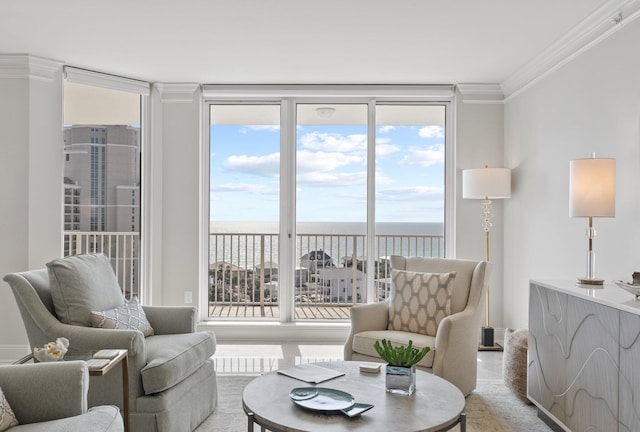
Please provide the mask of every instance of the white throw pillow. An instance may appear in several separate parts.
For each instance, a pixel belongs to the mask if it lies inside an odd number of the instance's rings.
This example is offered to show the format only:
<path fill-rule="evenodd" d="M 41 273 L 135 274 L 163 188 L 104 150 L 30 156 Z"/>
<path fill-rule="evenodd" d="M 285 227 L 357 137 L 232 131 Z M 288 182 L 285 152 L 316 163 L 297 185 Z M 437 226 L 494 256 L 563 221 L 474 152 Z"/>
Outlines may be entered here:
<path fill-rule="evenodd" d="M 4 431 L 14 426 L 18 425 L 18 422 L 14 412 L 10 406 L 1 388 L 0 389 L 0 432 Z"/>
<path fill-rule="evenodd" d="M 154 330 L 148 321 L 145 313 L 142 307 L 139 303 L 137 297 L 134 296 L 130 301 L 125 301 L 125 303 L 115 308 L 104 311 L 92 311 L 92 326 L 97 328 L 118 329 L 132 329 L 141 331 L 145 337 L 154 335 Z"/>
<path fill-rule="evenodd" d="M 389 330 L 396 330 L 435 336 L 440 321 L 451 314 L 451 297 L 453 285 L 457 272 L 439 273 L 431 273 L 415 272 L 391 269 L 392 282 L 389 312 Z"/>

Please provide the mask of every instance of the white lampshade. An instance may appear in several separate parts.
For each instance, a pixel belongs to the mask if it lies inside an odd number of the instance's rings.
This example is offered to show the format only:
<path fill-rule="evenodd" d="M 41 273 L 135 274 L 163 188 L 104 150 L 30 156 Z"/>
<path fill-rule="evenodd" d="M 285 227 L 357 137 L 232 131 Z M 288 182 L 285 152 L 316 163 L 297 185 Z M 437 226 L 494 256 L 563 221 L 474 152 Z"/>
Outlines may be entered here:
<path fill-rule="evenodd" d="M 570 217 L 615 217 L 615 199 L 616 165 L 615 159 L 607 158 L 587 158 L 570 161 L 570 204 L 569 209 Z"/>
<path fill-rule="evenodd" d="M 491 168 L 487 167 L 485 168 L 463 170 L 462 177 L 462 190 L 463 198 L 474 199 L 496 199 L 509 198 L 511 194 L 511 187 L 510 170 L 506 168 Z"/>

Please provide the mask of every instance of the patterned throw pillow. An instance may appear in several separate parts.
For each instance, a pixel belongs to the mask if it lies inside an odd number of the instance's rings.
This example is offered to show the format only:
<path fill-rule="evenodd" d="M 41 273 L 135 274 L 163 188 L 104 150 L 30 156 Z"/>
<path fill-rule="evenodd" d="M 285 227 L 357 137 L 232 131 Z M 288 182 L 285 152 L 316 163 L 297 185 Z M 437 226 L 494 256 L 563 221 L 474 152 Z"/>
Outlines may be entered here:
<path fill-rule="evenodd" d="M 405 271 L 391 269 L 392 283 L 389 312 L 389 330 L 397 330 L 435 336 L 439 324 L 442 319 L 451 314 L 451 296 L 453 284 L 456 276 L 456 272 L 442 273 L 428 273 Z"/>
<path fill-rule="evenodd" d="M 18 425 L 18 421 L 5 396 L 0 387 L 0 432 L 4 431 L 14 426 Z"/>
<path fill-rule="evenodd" d="M 139 330 L 143 333 L 145 337 L 150 336 L 154 334 L 154 330 L 148 321 L 145 313 L 138 301 L 137 297 L 134 296 L 131 300 L 116 308 L 104 311 L 92 311 L 92 326 L 97 328 L 118 329 L 130 329 Z"/>

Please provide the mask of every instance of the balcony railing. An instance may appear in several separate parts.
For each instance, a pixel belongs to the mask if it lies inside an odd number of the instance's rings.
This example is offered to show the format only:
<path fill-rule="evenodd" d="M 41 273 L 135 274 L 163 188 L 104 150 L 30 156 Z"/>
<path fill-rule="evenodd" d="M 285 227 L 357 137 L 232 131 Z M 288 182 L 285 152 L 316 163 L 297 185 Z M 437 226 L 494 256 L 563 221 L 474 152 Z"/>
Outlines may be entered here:
<path fill-rule="evenodd" d="M 278 235 L 259 233 L 211 233 L 210 238 L 209 299 L 209 317 L 228 317 L 232 318 L 255 317 L 278 317 L 279 309 Z M 297 318 L 348 318 L 348 306 L 366 301 L 366 236 L 361 234 L 299 234 L 296 238 L 295 300 Z M 390 265 L 388 257 L 394 255 L 440 257 L 444 256 L 444 235 L 395 235 L 376 235 L 375 240 L 374 280 L 376 285 L 376 298 L 383 301 L 388 295 L 390 284 Z M 325 308 L 335 308 L 331 313 Z"/>
<path fill-rule="evenodd" d="M 143 293 L 140 289 L 139 276 L 139 263 L 140 237 L 138 232 L 94 232 L 64 231 L 64 256 L 88 253 L 102 253 L 110 258 L 117 279 L 124 295 L 129 299 L 133 296 L 137 296 L 143 302 Z"/>
<path fill-rule="evenodd" d="M 209 301 L 209 316 L 223 318 L 278 318 L 280 286 L 278 260 L 278 235 L 261 233 L 210 234 Z M 297 319 L 345 319 L 349 317 L 348 308 L 354 304 L 366 302 L 366 237 L 361 234 L 298 234 L 296 240 L 295 298 Z M 137 295 L 142 300 L 143 292 L 140 288 L 139 267 L 140 238 L 138 233 L 124 232 L 92 232 L 64 231 L 64 256 L 86 253 L 103 253 L 111 259 L 118 282 L 127 298 Z M 390 284 L 390 265 L 388 257 L 392 255 L 442 257 L 444 253 L 444 235 L 376 235 L 375 240 L 374 280 L 376 300 L 384 300 L 388 295 Z"/>

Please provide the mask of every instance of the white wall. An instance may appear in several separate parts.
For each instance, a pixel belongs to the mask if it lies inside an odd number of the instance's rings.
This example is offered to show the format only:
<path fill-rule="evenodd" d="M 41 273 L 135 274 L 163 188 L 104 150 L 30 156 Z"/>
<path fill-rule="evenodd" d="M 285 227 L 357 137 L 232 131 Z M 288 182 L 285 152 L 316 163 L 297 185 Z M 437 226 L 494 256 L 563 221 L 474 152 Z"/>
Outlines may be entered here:
<path fill-rule="evenodd" d="M 152 209 L 161 212 L 161 218 L 152 228 L 152 235 L 160 236 L 160 247 L 154 247 L 150 249 L 153 279 L 151 285 L 153 305 L 184 305 L 184 291 L 191 291 L 194 306 L 198 298 L 197 294 L 199 283 L 202 278 L 200 266 L 200 224 L 199 220 L 201 184 L 200 179 L 201 93 L 197 84 L 156 84 L 152 94 L 152 117 L 151 156 L 156 165 L 152 168 L 156 171 L 149 187 L 153 198 Z M 158 148 L 161 152 L 161 156 L 157 157 Z"/>
<path fill-rule="evenodd" d="M 592 151 L 598 156 L 617 158 L 617 194 L 616 217 L 593 219 L 597 234 L 594 243 L 596 258 L 596 275 L 608 281 L 618 279 L 631 280 L 631 272 L 640 270 L 640 153 L 639 121 L 640 117 L 640 58 L 637 54 L 637 46 L 640 39 L 640 20 L 626 24 L 619 31 L 519 94 L 508 99 L 505 106 L 505 165 L 513 170 L 513 196 L 505 204 L 505 268 L 504 323 L 511 327 L 528 327 L 528 280 L 533 279 L 573 279 L 586 273 L 587 239 L 585 235 L 586 218 L 568 218 L 568 173 L 570 159 L 589 157 Z"/>
<path fill-rule="evenodd" d="M 456 246 L 456 258 L 479 260 L 485 259 L 485 237 L 482 225 L 482 200 L 462 199 L 462 171 L 466 169 L 481 168 L 486 164 L 492 167 L 504 167 L 503 154 L 503 105 L 494 101 L 481 101 L 459 94 L 456 115 L 456 175 L 457 179 Z M 502 306 L 503 284 L 503 200 L 492 200 L 493 226 L 490 232 L 490 260 L 493 266 L 490 284 L 490 325 L 497 329 L 503 328 L 503 315 Z M 502 336 L 496 333 L 496 339 Z"/>
<path fill-rule="evenodd" d="M 57 69 L 50 71 L 47 79 L 31 78 L 28 71 L 14 79 L 0 73 L 0 114 L 2 146 L 0 195 L 6 206 L 2 213 L 0 253 L 0 275 L 40 267 L 62 253 L 62 154 L 62 78 L 59 63 L 53 63 Z M 201 271 L 200 249 L 203 234 L 199 222 L 201 187 L 200 176 L 201 130 L 202 110 L 200 87 L 194 84 L 156 84 L 153 88 L 149 103 L 151 124 L 149 146 L 145 152 L 145 180 L 150 183 L 145 195 L 144 221 L 150 225 L 144 239 L 147 256 L 144 261 L 151 267 L 145 276 L 151 288 L 151 303 L 157 305 L 184 305 L 184 291 L 192 291 L 195 305 L 199 283 L 207 275 Z M 458 167 L 456 173 L 458 194 L 462 169 L 482 167 L 485 163 L 501 167 L 503 154 L 502 132 L 503 106 L 497 103 L 465 103 L 457 104 L 456 113 L 457 157 Z M 456 221 L 458 235 L 456 245 L 457 257 L 481 260 L 484 256 L 484 241 L 481 223 L 480 201 L 458 199 Z M 5 283 L 0 292 L 0 361 L 19 357 L 14 351 L 27 349 L 27 341 L 15 302 Z M 493 232 L 492 258 L 496 263 L 492 284 L 494 294 L 492 304 L 494 326 L 501 327 L 500 299 L 502 290 L 501 247 L 502 203 L 496 202 L 496 228 Z"/>
<path fill-rule="evenodd" d="M 0 275 L 42 266 L 47 262 L 59 256 L 62 250 L 62 182 L 50 179 L 61 179 L 63 167 L 62 138 L 62 94 L 61 63 L 25 56 L 0 56 L 0 197 L 2 204 L 0 220 Z M 15 301 L 7 284 L 2 282 L 0 292 L 0 362 L 9 357 L 15 358 L 24 355 L 26 335 Z"/>

